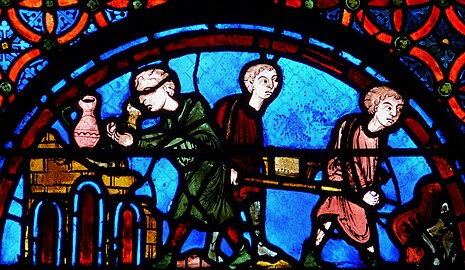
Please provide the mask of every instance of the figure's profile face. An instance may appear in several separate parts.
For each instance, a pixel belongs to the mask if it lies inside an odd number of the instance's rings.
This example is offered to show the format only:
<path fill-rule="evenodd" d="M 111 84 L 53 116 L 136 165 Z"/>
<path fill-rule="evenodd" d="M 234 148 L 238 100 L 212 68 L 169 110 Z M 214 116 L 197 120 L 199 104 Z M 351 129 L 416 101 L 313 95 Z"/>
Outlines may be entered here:
<path fill-rule="evenodd" d="M 266 99 L 272 96 L 274 92 L 278 86 L 277 75 L 277 73 L 275 69 L 271 69 L 273 70 L 264 70 L 262 71 L 254 78 L 252 86 L 252 93 L 262 99 Z"/>
<path fill-rule="evenodd" d="M 397 99 L 391 96 L 387 96 L 378 106 L 376 111 L 374 117 L 381 125 L 385 127 L 389 127 L 395 124 L 399 118 L 403 107 L 404 103 L 402 99 Z"/>
<path fill-rule="evenodd" d="M 168 97 L 168 92 L 164 91 L 163 87 L 161 87 L 156 90 L 147 94 L 143 94 L 139 96 L 139 102 L 146 107 L 148 111 L 155 112 L 161 110 L 164 106 Z"/>
<path fill-rule="evenodd" d="M 164 108 L 167 101 L 174 93 L 174 84 L 171 80 L 166 82 L 160 86 L 159 83 L 168 76 L 168 74 L 160 71 L 149 73 L 148 72 L 142 73 L 136 78 L 136 90 L 139 94 L 138 97 L 140 104 L 146 107 L 148 111 L 156 112 Z"/>

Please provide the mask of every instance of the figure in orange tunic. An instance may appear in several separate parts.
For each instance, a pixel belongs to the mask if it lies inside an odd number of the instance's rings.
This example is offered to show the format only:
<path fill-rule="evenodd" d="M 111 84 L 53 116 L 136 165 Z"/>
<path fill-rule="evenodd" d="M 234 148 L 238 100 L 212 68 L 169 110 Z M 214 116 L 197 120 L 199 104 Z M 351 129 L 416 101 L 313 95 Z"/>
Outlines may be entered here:
<path fill-rule="evenodd" d="M 383 179 L 380 166 L 380 157 L 376 155 L 359 155 L 354 151 L 366 149 L 371 150 L 382 149 L 387 146 L 387 137 L 389 129 L 396 123 L 399 118 L 404 102 L 400 94 L 387 86 L 373 87 L 366 95 L 364 99 L 364 105 L 368 111 L 368 115 L 351 115 L 341 120 L 335 132 L 332 143 L 334 149 L 339 150 L 345 154 L 333 157 L 329 160 L 326 171 L 328 180 L 339 183 L 344 190 L 341 194 L 322 197 L 318 205 L 315 209 L 315 219 L 311 236 L 305 242 L 301 260 L 306 268 L 322 268 L 321 251 L 335 225 L 339 228 L 339 232 L 346 236 L 346 240 L 359 250 L 362 259 L 368 266 L 375 266 L 381 264 L 377 239 L 375 235 L 376 223 L 367 212 L 376 210 L 381 204 L 383 195 L 380 188 Z"/>

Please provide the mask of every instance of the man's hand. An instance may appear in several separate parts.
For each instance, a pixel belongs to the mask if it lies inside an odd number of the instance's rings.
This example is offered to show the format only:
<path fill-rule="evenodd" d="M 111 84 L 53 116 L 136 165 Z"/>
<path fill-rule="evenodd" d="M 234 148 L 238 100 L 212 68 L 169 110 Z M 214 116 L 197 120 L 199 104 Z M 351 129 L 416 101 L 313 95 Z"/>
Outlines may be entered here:
<path fill-rule="evenodd" d="M 116 131 L 116 123 L 112 122 L 110 122 L 107 126 L 107 134 L 108 136 L 119 144 L 123 146 L 127 147 L 132 145 L 134 140 L 132 135 L 129 133 L 125 133 L 121 134 Z"/>
<path fill-rule="evenodd" d="M 127 108 L 126 108 L 128 112 L 128 118 L 127 122 L 130 127 L 134 129 L 136 129 L 136 126 L 137 120 L 141 115 L 141 111 L 134 107 L 129 103 L 128 102 Z"/>
<path fill-rule="evenodd" d="M 238 173 L 235 169 L 231 168 L 231 173 L 230 178 L 232 186 L 233 185 L 238 185 L 238 180 L 237 182 L 238 177 Z"/>
<path fill-rule="evenodd" d="M 378 205 L 380 201 L 380 197 L 378 193 L 374 191 L 368 191 L 363 197 L 363 201 L 365 201 L 368 205 L 373 206 Z"/>

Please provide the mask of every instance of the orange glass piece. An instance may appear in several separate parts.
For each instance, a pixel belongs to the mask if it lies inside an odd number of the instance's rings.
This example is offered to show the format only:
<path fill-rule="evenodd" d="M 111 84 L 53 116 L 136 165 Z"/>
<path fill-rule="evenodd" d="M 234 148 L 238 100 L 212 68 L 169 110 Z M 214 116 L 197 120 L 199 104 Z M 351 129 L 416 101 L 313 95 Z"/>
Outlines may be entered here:
<path fill-rule="evenodd" d="M 423 4 L 428 2 L 432 2 L 429 0 L 406 0 L 405 2 L 407 6 L 410 6 Z"/>
<path fill-rule="evenodd" d="M 58 0 L 58 6 L 67 6 L 74 5 L 78 3 L 78 0 Z"/>
<path fill-rule="evenodd" d="M 454 9 L 453 10 L 453 6 L 451 6 L 445 10 L 446 15 L 449 20 L 455 29 L 459 31 L 461 34 L 465 35 L 465 25 L 457 15 Z"/>
<path fill-rule="evenodd" d="M 448 99 L 449 106 L 455 115 L 463 122 L 465 122 L 465 112 L 458 102 L 455 97 L 452 97 Z"/>
<path fill-rule="evenodd" d="M 345 26 L 348 26 L 352 17 L 352 14 L 346 10 L 343 11 L 343 12 L 341 24 Z"/>
<path fill-rule="evenodd" d="M 458 223 L 458 225 L 460 236 L 461 237 L 462 247 L 464 247 L 465 245 L 465 222 L 463 221 L 462 221 Z"/>
<path fill-rule="evenodd" d="M 32 32 L 20 21 L 16 15 L 16 13 L 15 9 L 10 9 L 6 12 L 8 12 L 9 19 L 11 20 L 12 24 L 13 27 L 24 37 L 29 40 L 34 42 L 38 42 L 41 38 L 41 36 Z"/>
<path fill-rule="evenodd" d="M 403 16 L 403 11 L 401 9 L 397 9 L 394 13 L 394 25 L 396 29 L 397 32 L 399 32 L 401 31 Z"/>
<path fill-rule="evenodd" d="M 447 189 L 451 195 L 450 197 L 451 197 L 454 209 L 457 216 L 459 216 L 465 214 L 465 207 L 463 198 L 459 187 L 458 187 L 456 182 L 451 182 L 447 184 Z"/>
<path fill-rule="evenodd" d="M 19 2 L 19 5 L 31 8 L 35 8 L 43 6 L 42 5 L 42 0 L 23 0 Z"/>
<path fill-rule="evenodd" d="M 131 211 L 127 210 L 125 210 L 123 216 L 123 221 L 122 240 L 123 244 L 122 253 L 122 260 L 124 264 L 129 264 L 133 262 L 133 251 L 132 253 L 133 247 L 133 216 Z"/>
<path fill-rule="evenodd" d="M 83 13 L 79 21 L 73 29 L 64 35 L 58 38 L 57 41 L 61 44 L 63 44 L 71 40 L 81 33 L 86 25 L 87 23 L 88 17 L 89 17 L 87 13 Z"/>
<path fill-rule="evenodd" d="M 436 156 L 433 156 L 433 159 L 438 169 L 440 174 L 443 179 L 446 179 L 453 176 L 454 175 L 454 171 L 453 170 L 450 166 L 445 158 Z"/>
<path fill-rule="evenodd" d="M 298 8 L 302 6 L 302 0 L 286 0 L 286 6 L 294 8 Z"/>
<path fill-rule="evenodd" d="M 385 43 L 391 43 L 392 40 L 392 36 L 386 33 L 382 33 L 369 19 L 368 16 L 365 16 L 363 10 L 362 10 L 357 13 L 357 19 L 358 17 L 360 23 L 362 23 L 362 27 L 371 35 L 375 37 L 377 39 Z"/>
<path fill-rule="evenodd" d="M 133 56 L 134 60 L 139 61 L 144 58 L 156 55 L 159 55 L 161 51 L 160 52 L 160 48 L 153 48 L 155 49 L 151 49 L 143 51 L 142 51 L 138 53 Z"/>
<path fill-rule="evenodd" d="M 151 8 L 162 4 L 168 2 L 168 0 L 148 0 L 147 4 L 147 8 Z"/>
<path fill-rule="evenodd" d="M 439 8 L 433 6 L 430 16 L 424 25 L 419 29 L 415 32 L 410 35 L 413 40 L 417 40 L 423 37 L 429 33 L 432 29 L 436 23 L 439 17 L 440 13 L 441 13 Z"/>
<path fill-rule="evenodd" d="M 108 23 L 105 17 L 102 12 L 99 12 L 94 15 L 97 23 L 100 27 L 104 27 L 108 26 Z"/>
<path fill-rule="evenodd" d="M 39 49 L 34 49 L 24 54 L 19 58 L 16 61 L 12 66 L 9 76 L 12 81 L 16 82 L 18 74 L 21 71 L 25 64 L 29 63 L 30 61 L 34 59 L 41 54 Z"/>
<path fill-rule="evenodd" d="M 329 64 L 327 64 L 317 59 L 316 58 L 306 54 L 303 54 L 302 56 L 307 59 L 320 65 L 340 75 L 342 74 L 342 71 L 334 66 Z"/>
<path fill-rule="evenodd" d="M 411 55 L 416 57 L 421 60 L 429 67 L 430 67 L 434 74 L 436 79 L 436 81 L 441 81 L 444 77 L 440 67 L 434 58 L 434 57 L 422 49 L 418 47 L 413 47 L 411 51 L 410 52 Z"/>
<path fill-rule="evenodd" d="M 0 218 L 3 218 L 3 213 L 4 207 L 6 204 L 9 193 L 11 192 L 14 181 L 11 180 L 6 178 L 3 178 L 0 182 Z"/>
<path fill-rule="evenodd" d="M 49 109 L 44 109 L 41 113 L 37 121 L 34 122 L 25 135 L 23 139 L 20 144 L 20 148 L 24 149 L 27 148 L 31 147 L 37 139 L 38 135 L 54 116 L 54 113 Z M 22 163 L 20 162 L 19 161 L 18 166 Z M 11 165 L 10 168 L 12 168 Z"/>
<path fill-rule="evenodd" d="M 111 1 L 105 4 L 107 4 L 107 5 L 112 7 L 115 8 L 124 8 L 128 7 L 129 1 L 130 0 L 114 0 L 112 1 Z"/>
<path fill-rule="evenodd" d="M 275 50 L 280 51 L 284 53 L 286 53 L 290 52 L 294 53 L 298 50 L 298 46 L 296 45 L 285 42 L 278 41 L 274 41 L 272 44 L 272 48 Z"/>
<path fill-rule="evenodd" d="M 368 6 L 385 7 L 387 7 L 388 6 L 390 1 L 388 0 L 370 0 L 367 2 Z"/>
<path fill-rule="evenodd" d="M 45 16 L 45 20 L 46 28 L 48 33 L 52 33 L 54 29 L 55 25 L 55 21 L 54 17 L 51 13 L 47 12 L 46 12 Z"/>
<path fill-rule="evenodd" d="M 405 119 L 405 123 L 412 132 L 414 132 L 417 137 L 422 145 L 426 145 L 429 141 L 430 140 L 430 136 L 428 133 L 420 123 L 414 119 L 409 117 Z"/>
<path fill-rule="evenodd" d="M 101 70 L 95 72 L 84 80 L 84 83 L 89 87 L 100 81 L 105 78 L 108 74 L 109 70 L 108 71 L 108 67 L 107 67 L 100 69 Z"/>

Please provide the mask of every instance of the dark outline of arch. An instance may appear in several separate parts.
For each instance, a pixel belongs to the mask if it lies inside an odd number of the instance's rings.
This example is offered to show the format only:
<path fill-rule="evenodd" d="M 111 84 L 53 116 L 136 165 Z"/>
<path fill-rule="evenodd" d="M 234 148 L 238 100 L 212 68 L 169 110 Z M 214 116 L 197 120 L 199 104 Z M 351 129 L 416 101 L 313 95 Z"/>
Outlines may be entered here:
<path fill-rule="evenodd" d="M 389 48 L 379 44 L 367 37 L 358 37 L 356 32 L 324 20 L 311 11 L 282 8 L 274 6 L 247 6 L 241 3 L 236 6 L 224 7 L 210 3 L 205 6 L 197 2 L 193 5 L 182 1 L 174 2 L 137 15 L 137 19 L 127 20 L 122 24 L 117 24 L 112 28 L 103 29 L 99 34 L 83 40 L 75 47 L 67 49 L 49 59 L 51 64 L 24 89 L 15 101 L 7 107 L 1 118 L 11 120 L 3 123 L 0 141 L 3 144 L 10 139 L 4 135 L 10 135 L 19 122 L 23 119 L 25 113 L 21 114 L 17 111 L 27 112 L 37 104 L 46 90 L 38 91 L 53 86 L 48 81 L 58 82 L 65 74 L 69 74 L 81 65 L 82 59 L 98 59 L 100 54 L 129 41 L 134 40 L 147 32 L 152 33 L 187 25 L 223 23 L 241 23 L 257 25 L 268 25 L 278 29 L 287 29 L 304 34 L 303 42 L 312 36 L 334 46 L 336 52 L 341 48 L 364 61 L 363 64 L 374 67 L 391 80 L 396 82 L 405 98 L 412 98 L 426 110 L 432 117 L 437 129 L 442 131 L 447 139 L 446 150 L 453 150 L 450 154 L 451 160 L 438 156 L 434 157 L 439 171 L 444 172 L 443 181 L 458 198 L 453 200 L 463 241 L 465 237 L 465 217 L 462 196 L 462 182 L 451 165 L 458 157 L 456 151 L 461 149 L 459 134 L 454 128 L 454 122 L 441 104 L 445 100 L 434 100 L 426 95 L 422 85 L 408 69 L 397 61 L 393 61 L 397 54 L 388 54 Z M 197 50 L 192 48 L 169 53 L 169 58 L 206 48 L 214 50 L 238 50 L 250 51 L 255 49 L 271 53 L 275 52 L 294 60 L 302 61 L 304 57 L 317 59 L 315 64 L 314 59 L 304 63 L 314 66 L 322 63 L 327 64 L 328 58 L 333 67 L 338 65 L 336 54 L 316 51 L 309 54 L 304 45 L 291 39 L 285 40 L 272 33 L 268 34 L 257 31 L 231 30 L 229 36 L 249 32 L 253 42 L 249 45 L 240 46 L 236 44 L 214 47 L 207 43 L 207 47 L 198 46 Z M 404 124 L 407 132 L 411 135 L 417 135 L 416 131 L 424 132 L 424 136 L 416 136 L 418 142 L 427 148 L 438 144 L 434 134 L 428 134 L 426 123 L 412 118 L 406 118 Z M 32 130 L 31 139 L 37 138 L 47 124 L 54 116 L 55 108 L 40 108 L 41 116 L 30 122 L 23 130 Z M 166 53 L 167 44 L 185 38 L 202 37 L 211 30 L 177 35 L 160 40 L 159 55 Z M 129 57 L 124 59 L 120 56 L 111 58 L 113 65 L 107 65 L 110 73 L 117 71 L 122 73 L 137 62 Z M 69 88 L 67 92 L 61 91 L 55 95 L 55 99 L 48 102 L 60 105 L 59 100 L 69 98 L 78 93 L 83 86 L 83 80 L 75 80 L 76 84 Z M 5 161 L 4 168 L 8 166 L 9 172 L 3 171 L 5 177 L 14 177 L 22 163 L 22 156 L 13 156 L 13 160 Z M 27 142 L 27 133 L 18 144 L 20 148 L 28 148 L 36 143 L 32 140 Z M 283 46 L 273 48 L 253 47 L 267 41 L 260 38 L 272 40 L 270 44 Z M 169 11 L 175 11 L 181 21 L 172 22 Z M 92 44 L 98 44 L 99 51 L 88 51 Z M 0 220 L 0 232 L 3 232 L 4 216 Z M 369 84 L 362 87 L 352 84 L 355 89 L 366 89 Z M 338 79 L 350 84 L 346 78 L 336 75 Z M 319 68 L 332 75 L 335 73 L 324 69 L 320 64 Z M 257 18 L 256 14 L 270 15 Z M 95 67 L 101 67 L 102 63 L 97 62 Z M 321 29 L 330 29 L 333 31 L 317 31 Z M 297 51 L 281 51 L 290 48 Z M 346 71 L 344 65 L 340 64 L 341 69 Z M 446 173 L 450 169 L 452 176 Z M 129 55 L 132 50 L 124 53 Z M 122 38 L 120 33 L 126 33 Z M 10 199 L 13 193 L 10 189 Z M 334 35 L 339 39 L 333 40 Z"/>

